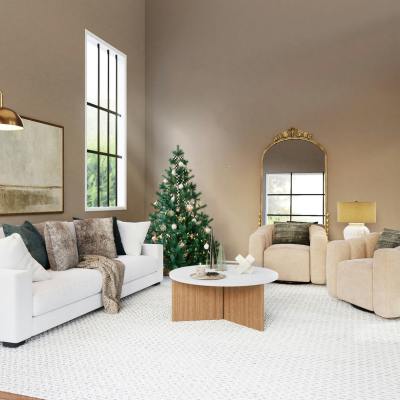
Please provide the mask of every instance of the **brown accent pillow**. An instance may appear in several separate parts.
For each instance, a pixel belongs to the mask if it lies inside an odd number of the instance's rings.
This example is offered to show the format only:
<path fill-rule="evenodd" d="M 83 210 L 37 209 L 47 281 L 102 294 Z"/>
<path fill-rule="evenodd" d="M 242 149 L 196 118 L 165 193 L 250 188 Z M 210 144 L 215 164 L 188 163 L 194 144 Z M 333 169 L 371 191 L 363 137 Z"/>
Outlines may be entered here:
<path fill-rule="evenodd" d="M 295 244 L 310 245 L 309 234 L 309 229 L 312 224 L 311 223 L 297 222 L 274 222 L 274 230 L 273 235 L 272 244 Z"/>
<path fill-rule="evenodd" d="M 73 223 L 75 227 L 79 255 L 81 257 L 88 255 L 100 255 L 111 259 L 117 257 L 116 247 L 114 242 L 113 223 L 112 218 L 92 218 L 94 219 L 74 220 Z"/>
<path fill-rule="evenodd" d="M 74 224 L 70 222 L 53 221 L 45 223 L 44 233 L 46 245 L 50 266 L 51 269 L 55 271 L 61 271 L 76 267 L 79 261 L 76 236 L 75 233 Z"/>

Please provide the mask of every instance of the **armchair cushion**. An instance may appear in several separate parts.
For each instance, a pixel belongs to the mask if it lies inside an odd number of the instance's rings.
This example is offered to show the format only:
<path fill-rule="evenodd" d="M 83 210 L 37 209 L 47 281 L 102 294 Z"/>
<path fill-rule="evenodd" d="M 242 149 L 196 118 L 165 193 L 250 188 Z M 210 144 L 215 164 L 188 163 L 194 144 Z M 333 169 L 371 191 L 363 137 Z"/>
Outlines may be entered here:
<path fill-rule="evenodd" d="M 294 222 L 274 222 L 274 231 L 272 243 L 275 244 L 284 244 L 286 243 L 291 244 L 310 245 L 309 231 L 310 223 Z"/>
<path fill-rule="evenodd" d="M 278 272 L 279 276 L 279 280 L 285 281 L 308 282 L 310 281 L 310 246 L 294 244 L 274 244 L 266 249 L 264 253 L 264 266 Z"/>
<path fill-rule="evenodd" d="M 400 246 L 400 231 L 386 228 L 384 230 L 379 237 L 378 241 L 377 241 L 375 249 L 389 248 L 393 248 L 399 246 Z"/>

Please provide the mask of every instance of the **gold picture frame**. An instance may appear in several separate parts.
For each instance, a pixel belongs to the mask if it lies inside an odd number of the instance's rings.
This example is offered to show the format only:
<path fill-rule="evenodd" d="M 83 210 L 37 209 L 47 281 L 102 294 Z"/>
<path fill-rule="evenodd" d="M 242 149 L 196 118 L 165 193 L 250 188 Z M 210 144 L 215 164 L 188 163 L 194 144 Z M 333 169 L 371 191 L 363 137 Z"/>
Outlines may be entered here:
<path fill-rule="evenodd" d="M 262 226 L 263 214 L 264 211 L 263 206 L 263 196 L 264 164 L 264 158 L 268 151 L 274 146 L 279 143 L 292 140 L 300 140 L 309 142 L 318 147 L 324 154 L 324 192 L 325 196 L 324 203 L 324 212 L 325 228 L 328 233 L 329 229 L 329 223 L 328 202 L 328 185 L 327 187 L 328 179 L 328 169 L 327 152 L 324 146 L 313 138 L 313 136 L 310 132 L 304 131 L 294 127 L 290 127 L 276 135 L 271 143 L 264 149 L 261 157 L 260 180 L 260 198 L 258 222 L 258 226 Z"/>

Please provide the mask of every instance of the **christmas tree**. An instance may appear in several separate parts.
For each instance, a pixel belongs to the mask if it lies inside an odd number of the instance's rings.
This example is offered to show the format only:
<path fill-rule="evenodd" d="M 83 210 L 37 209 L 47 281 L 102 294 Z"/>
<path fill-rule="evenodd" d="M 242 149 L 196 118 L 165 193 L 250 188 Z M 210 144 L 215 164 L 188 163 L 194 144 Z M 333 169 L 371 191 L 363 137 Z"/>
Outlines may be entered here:
<path fill-rule="evenodd" d="M 194 176 L 188 166 L 188 162 L 184 157 L 184 153 L 179 146 L 172 152 L 172 156 L 169 160 L 169 166 L 163 175 L 163 180 L 159 186 L 158 199 L 153 203 L 154 209 L 149 218 L 151 223 L 147 240 L 152 243 L 159 243 L 164 245 L 164 266 L 169 270 L 189 265 L 206 264 L 209 258 L 210 238 L 211 229 L 210 224 L 212 220 L 202 210 L 207 206 L 200 203 L 200 195 L 193 181 Z"/>

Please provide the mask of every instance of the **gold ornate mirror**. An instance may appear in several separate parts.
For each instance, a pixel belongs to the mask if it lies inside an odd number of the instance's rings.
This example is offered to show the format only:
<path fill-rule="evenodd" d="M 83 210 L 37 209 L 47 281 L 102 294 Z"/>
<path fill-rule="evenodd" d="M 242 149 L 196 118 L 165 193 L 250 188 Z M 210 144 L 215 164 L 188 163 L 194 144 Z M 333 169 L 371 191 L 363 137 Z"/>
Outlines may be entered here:
<path fill-rule="evenodd" d="M 324 225 L 328 231 L 327 196 L 327 154 L 323 146 L 314 140 L 312 134 L 300 130 L 296 128 L 289 128 L 276 136 L 273 141 L 263 152 L 261 163 L 260 202 L 259 225 L 271 223 L 275 221 L 290 221 L 317 222 Z"/>

